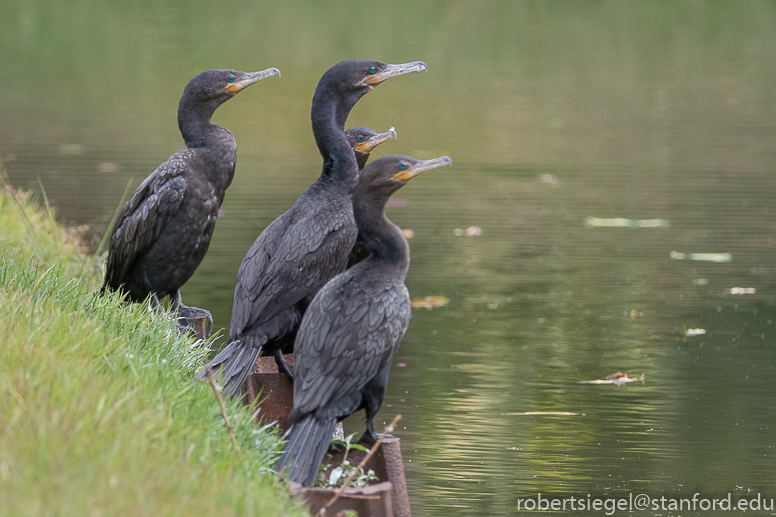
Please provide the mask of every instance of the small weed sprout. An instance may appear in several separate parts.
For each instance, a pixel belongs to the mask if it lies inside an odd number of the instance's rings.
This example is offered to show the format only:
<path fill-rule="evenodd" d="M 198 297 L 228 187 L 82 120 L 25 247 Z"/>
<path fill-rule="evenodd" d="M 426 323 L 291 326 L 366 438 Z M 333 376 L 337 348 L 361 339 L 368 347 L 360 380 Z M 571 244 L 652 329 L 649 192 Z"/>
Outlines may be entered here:
<path fill-rule="evenodd" d="M 357 450 L 368 453 L 369 449 L 352 441 L 355 433 L 348 436 L 343 440 L 338 438 L 332 439 L 331 444 L 338 447 L 345 447 L 345 452 L 341 464 L 333 469 L 327 478 L 325 471 L 332 465 L 329 463 L 322 463 L 317 480 L 313 486 L 315 488 L 340 488 L 348 478 L 351 472 L 357 468 L 347 459 L 350 450 Z M 356 473 L 349 486 L 360 488 L 367 487 L 371 481 L 380 481 L 372 469 L 365 471 L 362 466 Z"/>

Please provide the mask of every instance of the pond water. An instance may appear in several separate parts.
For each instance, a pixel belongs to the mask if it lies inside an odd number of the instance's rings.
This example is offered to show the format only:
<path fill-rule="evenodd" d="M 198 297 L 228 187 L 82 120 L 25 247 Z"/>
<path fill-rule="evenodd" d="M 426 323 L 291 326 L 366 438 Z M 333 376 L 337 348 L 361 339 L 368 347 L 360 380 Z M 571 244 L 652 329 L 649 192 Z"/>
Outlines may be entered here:
<path fill-rule="evenodd" d="M 388 4 L 236 2 L 215 7 L 200 0 L 141 5 L 84 1 L 75 8 L 54 1 L 0 2 L 0 157 L 13 186 L 44 188 L 65 224 L 91 224 L 95 240 L 103 232 L 129 182 L 133 187 L 182 144 L 175 120 L 178 97 L 189 78 L 205 68 L 281 69 L 283 76 L 263 81 L 220 108 L 213 120 L 231 129 L 238 140 L 238 167 L 207 258 L 182 292 L 186 303 L 211 309 L 218 327 L 228 328 L 236 270 L 253 239 L 315 179 L 321 167 L 308 122 L 311 96 L 320 74 L 342 58 L 369 57 L 389 62 L 426 61 L 429 71 L 391 80 L 358 102 L 347 126 L 396 127 L 400 139 L 381 146 L 374 155 L 402 153 L 424 158 L 450 154 L 454 166 L 426 174 L 402 189 L 387 212 L 392 221 L 414 232 L 408 287 L 412 297 L 445 296 L 448 306 L 416 311 L 395 363 L 379 422 L 404 415 L 395 434 L 401 438 L 414 516 L 522 515 L 517 499 L 559 496 L 686 498 L 776 497 L 776 415 L 772 409 L 776 382 L 776 178 L 776 5 L 770 2 L 563 2 L 405 1 Z M 623 385 L 582 383 L 617 372 L 644 379 Z M 698 512 L 650 509 L 645 515 L 694 515 Z M 362 416 L 346 421 L 346 429 L 361 432 Z"/>

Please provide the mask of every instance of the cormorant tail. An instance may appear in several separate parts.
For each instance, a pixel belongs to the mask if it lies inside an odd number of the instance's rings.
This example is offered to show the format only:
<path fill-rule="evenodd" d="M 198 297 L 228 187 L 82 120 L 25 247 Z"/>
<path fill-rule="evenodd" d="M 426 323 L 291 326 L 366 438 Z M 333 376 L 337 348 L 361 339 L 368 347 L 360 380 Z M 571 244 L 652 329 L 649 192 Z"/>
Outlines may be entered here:
<path fill-rule="evenodd" d="M 234 397 L 238 392 L 252 370 L 262 350 L 263 346 L 249 346 L 239 340 L 233 340 L 209 364 L 217 381 L 230 397 Z M 207 377 L 207 368 L 203 368 L 196 376 L 197 380 Z"/>
<path fill-rule="evenodd" d="M 318 475 L 320 465 L 328 449 L 336 424 L 336 419 L 320 421 L 312 414 L 308 414 L 301 420 L 293 425 L 288 441 L 278 462 L 276 469 L 284 476 L 288 476 L 289 481 L 298 483 L 305 487 L 310 487 L 315 481 Z"/>

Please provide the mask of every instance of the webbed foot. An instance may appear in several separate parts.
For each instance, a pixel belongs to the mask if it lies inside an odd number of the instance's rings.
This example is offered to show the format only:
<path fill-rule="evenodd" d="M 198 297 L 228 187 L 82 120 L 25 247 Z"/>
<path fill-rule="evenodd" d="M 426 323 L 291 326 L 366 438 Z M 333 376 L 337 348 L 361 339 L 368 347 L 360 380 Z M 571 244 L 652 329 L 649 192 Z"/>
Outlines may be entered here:
<path fill-rule="evenodd" d="M 375 432 L 374 427 L 373 420 L 367 419 L 366 430 L 362 436 L 358 439 L 357 443 L 362 444 L 373 444 L 384 435 L 387 438 L 393 438 L 394 436 L 390 434 L 379 433 Z"/>
<path fill-rule="evenodd" d="M 213 321 L 211 313 L 205 309 L 194 307 L 190 307 L 183 304 L 181 299 L 180 290 L 172 298 L 173 301 L 171 310 L 177 313 L 177 325 L 180 332 L 188 332 L 196 336 L 195 324 L 195 320 L 202 318 L 207 318 L 208 322 L 205 338 L 210 337 L 213 326 Z"/>

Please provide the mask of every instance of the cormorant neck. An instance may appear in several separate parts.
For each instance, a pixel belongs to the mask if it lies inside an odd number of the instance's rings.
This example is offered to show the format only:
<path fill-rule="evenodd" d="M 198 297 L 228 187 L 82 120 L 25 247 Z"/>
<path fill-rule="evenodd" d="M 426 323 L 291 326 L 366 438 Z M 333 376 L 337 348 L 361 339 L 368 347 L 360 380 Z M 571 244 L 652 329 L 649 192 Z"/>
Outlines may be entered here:
<path fill-rule="evenodd" d="M 352 192 L 358 178 L 358 164 L 355 159 L 354 152 L 347 140 L 344 131 L 345 123 L 350 111 L 360 96 L 345 96 L 331 93 L 328 88 L 319 84 L 313 99 L 311 114 L 313 133 L 320 152 L 324 160 L 321 179 L 330 180 L 332 184 L 348 193 Z"/>
<path fill-rule="evenodd" d="M 379 263 L 389 267 L 402 282 L 406 277 L 410 261 L 409 245 L 400 228 L 389 220 L 384 213 L 384 208 L 389 196 L 377 194 L 370 195 L 357 189 L 353 196 L 354 215 L 359 232 L 365 243 L 366 247 L 371 253 L 367 260 Z"/>
<path fill-rule="evenodd" d="M 365 153 L 355 150 L 354 152 L 356 159 L 359 172 L 363 170 L 369 158 L 370 153 Z"/>
<path fill-rule="evenodd" d="M 180 131 L 188 148 L 206 147 L 209 143 L 209 137 L 220 127 L 211 123 L 211 118 L 214 112 L 226 99 L 216 98 L 211 98 L 203 101 L 193 98 L 187 91 L 180 100 L 178 112 L 178 123 Z"/>

